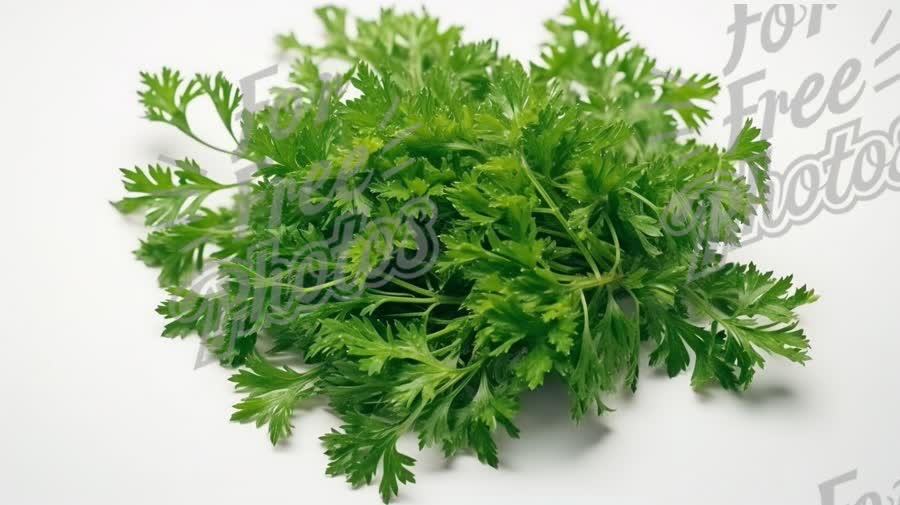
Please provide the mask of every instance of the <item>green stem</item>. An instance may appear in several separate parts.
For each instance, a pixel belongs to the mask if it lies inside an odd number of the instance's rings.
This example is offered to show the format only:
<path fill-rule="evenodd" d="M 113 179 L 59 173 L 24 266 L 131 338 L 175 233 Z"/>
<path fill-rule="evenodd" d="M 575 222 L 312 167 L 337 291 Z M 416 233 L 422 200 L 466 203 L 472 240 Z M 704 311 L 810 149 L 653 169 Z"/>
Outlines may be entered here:
<path fill-rule="evenodd" d="M 658 215 L 659 211 L 658 207 L 647 199 L 642 195 L 634 191 L 629 188 L 622 188 L 622 190 L 630 194 L 642 202 L 647 205 Z"/>
<path fill-rule="evenodd" d="M 422 304 L 426 303 L 431 304 L 461 304 L 464 300 L 464 298 L 438 296 L 426 298 L 420 298 L 401 296 L 385 296 L 379 295 L 378 302 L 381 303 L 405 303 Z"/>
<path fill-rule="evenodd" d="M 325 283 L 313 286 L 305 287 L 298 286 L 294 284 L 279 282 L 275 280 L 283 276 L 285 271 L 273 278 L 266 277 L 240 263 L 228 262 L 230 263 L 223 263 L 222 266 L 229 267 L 235 267 L 259 279 L 259 284 L 255 287 L 283 287 L 295 290 L 306 294 L 316 292 L 342 284 L 353 278 L 350 275 L 335 279 Z"/>
<path fill-rule="evenodd" d="M 555 237 L 560 238 L 567 240 L 571 240 L 570 236 L 564 233 L 554 230 L 547 228 L 542 227 L 538 227 L 537 230 L 538 232 Z"/>
<path fill-rule="evenodd" d="M 233 151 L 229 151 L 216 146 L 209 143 L 199 137 L 192 132 L 188 131 L 189 132 L 184 132 L 192 139 L 210 149 L 226 154 L 234 156 L 236 155 L 242 158 L 244 157 L 239 155 Z"/>
<path fill-rule="evenodd" d="M 458 329 L 452 325 L 447 325 L 442 329 L 435 332 L 430 333 L 426 335 L 426 341 L 430 341 L 452 332 Z"/>
<path fill-rule="evenodd" d="M 587 301 L 583 290 L 580 290 L 579 294 L 582 307 L 583 315 L 583 325 L 584 325 L 582 334 L 583 340 L 583 345 L 582 354 L 584 351 L 584 347 L 589 341 L 591 337 L 590 332 L 590 328 L 589 313 Z"/>
<path fill-rule="evenodd" d="M 434 297 L 436 294 L 435 292 L 415 285 L 411 283 L 405 281 L 401 279 L 391 278 L 389 281 L 392 283 L 404 288 L 422 295 Z"/>
<path fill-rule="evenodd" d="M 268 286 L 276 286 L 290 288 L 302 293 L 307 294 L 330 288 L 344 283 L 352 277 L 350 275 L 342 278 L 337 279 L 321 284 L 307 287 L 303 287 L 292 284 L 277 282 L 273 282 Z"/>
<path fill-rule="evenodd" d="M 608 275 L 599 278 L 582 280 L 568 285 L 572 290 L 581 290 L 602 287 L 621 279 L 621 276 L 617 275 L 614 276 Z"/>
<path fill-rule="evenodd" d="M 621 250 L 619 240 L 613 224 L 611 220 L 608 216 L 604 216 L 606 223 L 610 230 L 615 248 L 615 258 L 613 267 L 611 269 L 612 271 L 616 271 L 620 268 L 621 254 Z"/>
<path fill-rule="evenodd" d="M 586 260 L 595 276 L 599 279 L 601 275 L 599 268 L 585 245 L 577 236 L 571 228 L 553 199 L 537 179 L 533 172 L 528 165 L 524 157 L 521 162 L 524 172 L 532 184 L 550 208 L 552 214 L 559 222 Z"/>
<path fill-rule="evenodd" d="M 571 275 L 580 272 L 579 268 L 572 267 L 556 261 L 550 261 L 550 267 L 557 270 L 561 271 L 565 275 Z"/>

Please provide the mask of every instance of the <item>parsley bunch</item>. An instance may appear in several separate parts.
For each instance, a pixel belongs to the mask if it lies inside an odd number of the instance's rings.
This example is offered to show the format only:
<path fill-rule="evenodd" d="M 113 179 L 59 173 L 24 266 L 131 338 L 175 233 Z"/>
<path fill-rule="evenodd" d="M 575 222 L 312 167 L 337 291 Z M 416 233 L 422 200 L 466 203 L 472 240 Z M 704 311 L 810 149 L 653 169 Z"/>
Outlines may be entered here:
<path fill-rule="evenodd" d="M 254 163 L 252 178 L 230 185 L 211 180 L 192 160 L 123 171 L 129 196 L 114 204 L 123 213 L 143 211 L 153 230 L 136 251 L 138 259 L 160 271 L 158 282 L 172 294 L 157 310 L 169 320 L 164 336 L 199 334 L 225 365 L 240 368 L 231 379 L 246 398 L 235 406 L 233 420 L 267 427 L 272 444 L 291 436 L 293 411 L 311 398 L 325 398 L 343 425 L 321 438 L 331 462 L 326 473 L 345 476 L 353 486 L 370 483 L 379 472 L 381 497 L 388 503 L 401 484 L 413 482 L 413 458 L 397 450 L 398 439 L 416 433 L 421 448 L 438 446 L 447 457 L 470 450 L 484 463 L 497 467 L 496 430 L 515 436 L 521 395 L 557 375 L 569 390 L 573 419 L 607 410 L 602 398 L 624 387 L 636 388 L 642 347 L 649 349 L 649 364 L 675 376 L 691 367 L 695 388 L 714 382 L 733 390 L 746 389 L 767 353 L 805 363 L 808 345 L 794 309 L 815 300 L 813 292 L 751 265 L 727 263 L 716 252 L 721 245 L 738 245 L 741 229 L 765 203 L 769 145 L 749 122 L 729 149 L 702 144 L 681 133 L 698 130 L 710 117 L 704 105 L 720 91 L 714 77 L 655 71 L 656 64 L 595 1 L 572 0 L 559 18 L 545 23 L 550 37 L 539 62 L 527 66 L 499 54 L 495 41 L 463 43 L 459 27 L 443 28 L 433 16 L 383 10 L 377 19 L 349 21 L 345 10 L 331 6 L 315 10 L 327 30 L 323 46 L 308 46 L 289 34 L 278 38 L 281 49 L 295 55 L 289 86 L 275 89 L 273 101 L 257 111 L 241 109 L 241 92 L 222 75 L 187 78 L 172 70 L 143 74 L 140 98 L 149 120 L 170 124 L 206 146 Z M 195 134 L 187 108 L 197 100 L 209 100 L 235 145 L 215 147 Z M 350 70 L 326 77 L 318 67 L 325 60 L 345 60 Z M 231 192 L 233 204 L 220 209 L 206 205 L 209 195 Z M 300 366 L 282 366 L 285 358 L 302 357 Z"/>

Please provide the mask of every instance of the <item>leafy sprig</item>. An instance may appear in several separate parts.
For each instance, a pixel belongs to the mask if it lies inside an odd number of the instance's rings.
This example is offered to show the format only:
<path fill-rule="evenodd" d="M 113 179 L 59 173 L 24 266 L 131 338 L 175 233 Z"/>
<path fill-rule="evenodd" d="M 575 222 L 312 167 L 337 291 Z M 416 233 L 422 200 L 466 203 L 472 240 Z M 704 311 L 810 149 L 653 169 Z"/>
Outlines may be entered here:
<path fill-rule="evenodd" d="M 421 448 L 438 447 L 448 457 L 469 451 L 491 467 L 500 464 L 494 436 L 499 429 L 514 437 L 521 396 L 556 375 L 568 386 L 573 419 L 608 411 L 607 397 L 623 388 L 637 388 L 643 349 L 649 347 L 649 363 L 673 377 L 690 370 L 696 389 L 715 383 L 733 391 L 746 389 L 769 355 L 805 363 L 810 343 L 799 326 L 798 308 L 817 299 L 813 291 L 754 266 L 729 263 L 716 253 L 720 245 L 738 245 L 742 229 L 766 201 L 770 145 L 749 121 L 730 147 L 704 145 L 682 133 L 700 130 L 711 117 L 706 108 L 720 90 L 715 77 L 657 70 L 657 63 L 594 1 L 572 0 L 558 19 L 546 22 L 549 38 L 540 61 L 527 67 L 499 53 L 496 41 L 463 42 L 460 27 L 445 28 L 432 16 L 383 10 L 376 19 L 353 19 L 338 6 L 316 9 L 326 31 L 323 45 L 313 46 L 289 34 L 278 38 L 279 47 L 296 56 L 287 87 L 275 89 L 275 99 L 259 111 L 240 111 L 240 91 L 220 74 L 183 80 L 176 70 L 142 74 L 141 101 L 150 120 L 169 124 L 200 143 L 188 119 L 188 105 L 205 94 L 237 147 L 214 149 L 255 162 L 259 168 L 229 209 L 206 208 L 210 194 L 238 187 L 209 179 L 193 161 L 123 171 L 128 196 L 114 205 L 124 213 L 146 211 L 146 224 L 156 227 L 136 253 L 147 265 L 160 268 L 160 282 L 172 295 L 157 310 L 170 320 L 163 334 L 170 337 L 199 333 L 224 365 L 240 368 L 231 380 L 246 398 L 235 405 L 234 421 L 267 426 L 272 444 L 289 438 L 296 409 L 315 398 L 327 401 L 342 425 L 322 438 L 330 462 L 326 473 L 343 476 L 354 486 L 369 484 L 380 474 L 380 494 L 386 503 L 413 479 L 414 458 L 398 451 L 398 440 L 415 432 Z M 351 70 L 328 78 L 318 68 L 323 59 L 346 60 Z M 284 357 L 304 359 L 300 368 L 273 365 Z M 193 278 L 215 259 L 212 278 Z M 203 279 L 215 281 L 215 289 L 189 289 Z"/>

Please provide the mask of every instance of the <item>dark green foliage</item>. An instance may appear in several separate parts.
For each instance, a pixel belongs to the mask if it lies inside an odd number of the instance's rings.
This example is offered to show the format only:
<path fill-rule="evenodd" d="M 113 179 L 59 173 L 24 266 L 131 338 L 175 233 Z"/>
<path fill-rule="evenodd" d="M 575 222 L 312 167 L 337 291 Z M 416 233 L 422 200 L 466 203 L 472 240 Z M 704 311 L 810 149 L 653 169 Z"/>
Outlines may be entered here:
<path fill-rule="evenodd" d="M 328 474 L 345 476 L 352 485 L 370 484 L 377 474 L 385 503 L 398 493 L 398 485 L 413 482 L 413 459 L 397 450 L 402 435 L 416 433 L 421 447 L 439 447 L 448 457 L 467 450 L 492 467 L 499 462 L 494 436 L 499 428 L 514 436 L 521 394 L 540 387 L 553 374 L 569 387 L 573 419 L 607 410 L 603 398 L 625 387 L 636 389 L 642 348 L 648 348 L 650 364 L 674 376 L 691 369 L 695 387 L 713 383 L 743 391 L 770 354 L 805 363 L 809 347 L 794 310 L 815 300 L 813 292 L 751 266 L 727 263 L 715 253 L 720 244 L 739 244 L 741 228 L 765 201 L 769 145 L 749 122 L 730 148 L 702 145 L 677 134 L 681 126 L 697 132 L 710 117 L 704 105 L 719 92 L 715 77 L 653 71 L 656 64 L 594 1 L 572 1 L 559 19 L 546 23 L 551 37 L 540 61 L 529 68 L 498 54 L 496 42 L 463 43 L 459 27 L 443 29 L 433 17 L 384 10 L 377 20 L 351 20 L 342 8 L 317 9 L 327 31 L 323 47 L 307 46 L 291 35 L 279 37 L 281 48 L 297 55 L 288 87 L 277 89 L 274 101 L 258 112 L 239 111 L 241 93 L 221 75 L 196 77 L 186 83 L 172 70 L 142 75 L 147 118 L 168 123 L 206 145 L 189 126 L 188 104 L 205 94 L 236 144 L 231 148 L 210 147 L 256 163 L 257 170 L 228 209 L 204 207 L 208 195 L 240 186 L 207 179 L 193 161 L 123 171 L 130 196 L 114 204 L 123 212 L 147 211 L 147 224 L 157 226 L 136 252 L 147 265 L 161 268 L 159 281 L 173 295 L 157 309 L 170 320 L 165 336 L 200 334 L 225 365 L 242 367 L 232 380 L 247 397 L 236 405 L 232 420 L 267 426 L 273 444 L 291 435 L 294 410 L 306 400 L 322 397 L 342 420 L 342 427 L 322 437 L 330 462 Z M 325 57 L 345 60 L 351 70 L 328 80 L 317 67 Z M 189 289 L 204 265 L 212 267 L 216 288 Z M 272 361 L 301 355 L 307 364 L 296 369 L 273 366 Z"/>

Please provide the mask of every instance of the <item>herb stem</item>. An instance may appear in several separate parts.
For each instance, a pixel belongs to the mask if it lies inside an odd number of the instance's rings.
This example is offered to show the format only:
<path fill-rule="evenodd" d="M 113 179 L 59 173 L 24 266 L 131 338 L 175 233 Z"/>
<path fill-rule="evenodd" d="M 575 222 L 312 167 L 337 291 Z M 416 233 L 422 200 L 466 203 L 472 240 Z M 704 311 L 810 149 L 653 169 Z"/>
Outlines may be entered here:
<path fill-rule="evenodd" d="M 604 216 L 606 223 L 610 230 L 614 245 L 615 249 L 615 255 L 614 264 L 611 270 L 616 271 L 620 268 L 621 256 L 621 249 L 617 233 L 613 224 L 609 216 Z"/>
<path fill-rule="evenodd" d="M 581 280 L 568 285 L 572 290 L 581 290 L 593 288 L 603 287 L 621 279 L 621 275 L 607 275 L 599 278 Z"/>
<path fill-rule="evenodd" d="M 437 296 L 435 292 L 415 285 L 401 279 L 395 278 L 390 278 L 388 281 L 396 285 L 425 296 L 429 296 L 432 297 Z"/>
<path fill-rule="evenodd" d="M 658 216 L 659 210 L 657 206 L 651 202 L 645 197 L 639 193 L 631 189 L 626 187 L 621 189 L 630 194 L 651 208 Z"/>
<path fill-rule="evenodd" d="M 550 208 L 552 215 L 558 220 L 589 265 L 595 277 L 601 278 L 600 270 L 586 246 L 576 235 L 569 225 L 567 221 L 563 216 L 555 202 L 538 180 L 529 166 L 526 160 L 522 157 L 521 164 L 524 172 L 534 187 L 545 201 Z"/>

